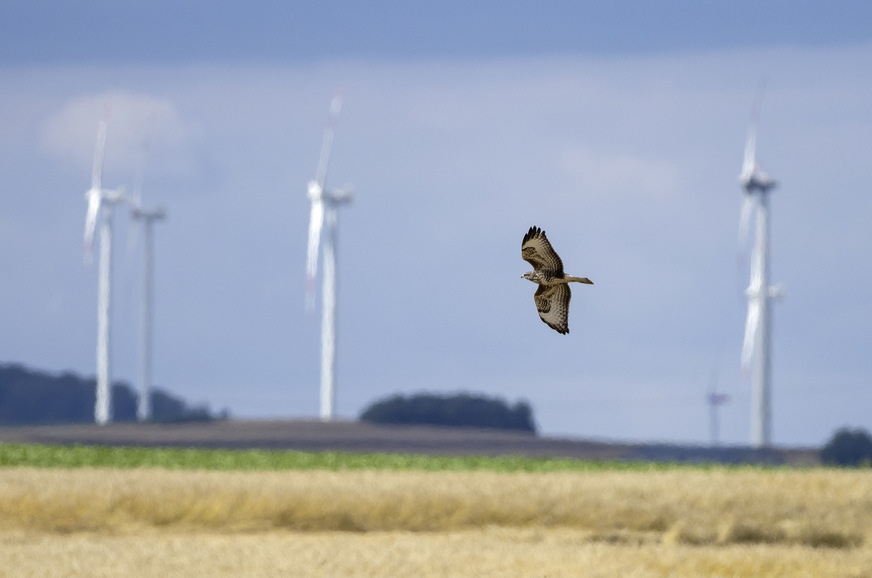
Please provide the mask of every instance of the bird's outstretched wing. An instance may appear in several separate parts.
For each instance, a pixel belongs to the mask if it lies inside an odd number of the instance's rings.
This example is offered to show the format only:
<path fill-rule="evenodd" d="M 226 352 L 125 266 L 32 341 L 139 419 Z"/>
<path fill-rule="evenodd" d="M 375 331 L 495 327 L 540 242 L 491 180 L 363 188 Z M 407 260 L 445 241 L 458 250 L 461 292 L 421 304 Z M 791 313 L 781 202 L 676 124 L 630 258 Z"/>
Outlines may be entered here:
<path fill-rule="evenodd" d="M 530 228 L 524 237 L 522 243 L 522 258 L 531 264 L 537 270 L 541 269 L 563 273 L 563 264 L 559 256 L 553 249 L 546 236 L 544 231 L 535 226 Z"/>
<path fill-rule="evenodd" d="M 559 284 L 551 286 L 540 285 L 534 295 L 536 306 L 541 319 L 550 327 L 562 334 L 566 334 L 569 332 L 568 323 L 568 315 L 571 296 L 571 292 L 567 284 Z"/>

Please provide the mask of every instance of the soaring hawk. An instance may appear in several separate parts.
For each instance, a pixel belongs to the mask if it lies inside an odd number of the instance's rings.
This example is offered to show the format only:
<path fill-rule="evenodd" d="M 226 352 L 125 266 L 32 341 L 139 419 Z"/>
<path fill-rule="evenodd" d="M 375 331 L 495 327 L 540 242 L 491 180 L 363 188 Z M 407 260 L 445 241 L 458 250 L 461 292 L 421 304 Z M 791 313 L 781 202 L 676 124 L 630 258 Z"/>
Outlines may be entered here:
<path fill-rule="evenodd" d="M 564 274 L 562 261 L 549 242 L 544 231 L 534 226 L 529 229 L 522 242 L 522 258 L 533 266 L 534 270 L 523 274 L 522 277 L 538 284 L 534 298 L 539 315 L 543 322 L 561 334 L 568 334 L 568 316 L 571 292 L 567 283 L 574 282 L 593 284 L 591 280 Z"/>

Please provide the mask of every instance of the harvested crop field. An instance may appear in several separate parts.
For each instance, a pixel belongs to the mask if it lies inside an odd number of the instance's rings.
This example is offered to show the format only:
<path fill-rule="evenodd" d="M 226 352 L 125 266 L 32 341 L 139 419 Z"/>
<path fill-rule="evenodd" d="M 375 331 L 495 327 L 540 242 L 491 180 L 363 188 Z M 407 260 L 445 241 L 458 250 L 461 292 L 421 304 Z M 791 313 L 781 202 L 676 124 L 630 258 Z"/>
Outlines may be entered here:
<path fill-rule="evenodd" d="M 0 576 L 403 576 L 872 576 L 872 477 L 867 472 L 818 469 L 686 468 L 533 473 L 473 471 L 181 471 L 152 468 L 126 469 L 88 468 L 60 469 L 12 467 L 0 469 Z"/>
<path fill-rule="evenodd" d="M 777 578 L 866 577 L 872 572 L 872 553 L 869 549 L 837 550 L 784 545 L 763 545 L 697 546 L 624 543 L 591 538 L 587 532 L 569 529 L 517 529 L 491 528 L 470 531 L 434 533 L 383 532 L 362 534 L 273 532 L 252 534 L 190 533 L 161 532 L 132 535 L 77 534 L 71 535 L 0 533 L 0 548 L 5 562 L 0 567 L 0 578 L 92 577 L 198 577 L 237 578 L 274 576 L 313 577 L 455 577 L 482 576 L 509 577 L 587 577 L 610 578 L 761 576 Z"/>
<path fill-rule="evenodd" d="M 88 531 L 113 532 L 144 528 L 170 528 L 199 531 L 405 531 L 422 532 L 462 530 L 492 526 L 527 527 L 569 527 L 601 532 L 659 533 L 665 539 L 686 543 L 783 542 L 844 548 L 862 542 L 872 525 L 872 477 L 865 472 L 818 470 L 702 470 L 558 472 L 542 474 L 481 472 L 359 471 L 214 472 L 153 469 L 50 469 L 10 468 L 0 470 L 0 524 L 6 528 L 62 532 Z"/>
<path fill-rule="evenodd" d="M 285 576 L 872 576 L 872 477 L 865 472 L 802 467 L 675 466 L 646 460 L 747 461 L 804 466 L 817 464 L 816 451 L 678 448 L 548 438 L 513 432 L 301 422 L 224 422 L 169 425 L 52 426 L 0 429 L 0 578 L 57 576 L 206 577 Z"/>

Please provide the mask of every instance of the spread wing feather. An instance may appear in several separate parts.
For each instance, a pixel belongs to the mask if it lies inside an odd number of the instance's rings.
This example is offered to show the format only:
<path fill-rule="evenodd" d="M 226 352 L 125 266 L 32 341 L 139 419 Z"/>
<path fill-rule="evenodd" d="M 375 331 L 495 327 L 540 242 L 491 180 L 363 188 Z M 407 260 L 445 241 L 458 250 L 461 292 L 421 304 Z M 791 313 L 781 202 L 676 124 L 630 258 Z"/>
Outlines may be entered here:
<path fill-rule="evenodd" d="M 563 273 L 563 264 L 557 253 L 555 252 L 543 231 L 537 227 L 531 227 L 528 232 L 524 237 L 522 243 L 522 258 L 531 264 L 537 270 L 542 269 L 555 272 L 560 272 L 558 276 L 562 277 Z"/>
<path fill-rule="evenodd" d="M 569 332 L 568 323 L 568 315 L 571 296 L 571 292 L 567 284 L 559 284 L 550 286 L 540 285 L 534 295 L 536 306 L 541 319 L 550 327 L 562 334 L 566 334 Z"/>

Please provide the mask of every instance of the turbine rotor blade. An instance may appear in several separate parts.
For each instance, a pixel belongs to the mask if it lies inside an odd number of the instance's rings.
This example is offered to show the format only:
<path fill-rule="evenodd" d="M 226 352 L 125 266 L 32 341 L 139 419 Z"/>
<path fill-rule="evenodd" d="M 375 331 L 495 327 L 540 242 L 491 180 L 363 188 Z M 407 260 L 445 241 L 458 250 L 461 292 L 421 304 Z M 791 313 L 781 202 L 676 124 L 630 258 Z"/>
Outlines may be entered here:
<path fill-rule="evenodd" d="M 757 336 L 762 307 L 762 300 L 766 298 L 765 293 L 768 289 L 763 286 L 762 258 L 765 248 L 755 244 L 753 251 L 751 277 L 749 286 L 747 290 L 748 300 L 748 310 L 742 354 L 742 368 L 747 371 L 753 352 L 754 344 Z"/>
<path fill-rule="evenodd" d="M 319 195 L 312 198 L 312 202 L 309 228 L 306 271 L 307 275 L 307 305 L 310 309 L 314 307 L 315 280 L 317 275 L 317 271 L 320 239 L 324 218 L 324 208 L 322 199 Z M 316 183 L 310 182 L 310 194 L 317 187 Z"/>
<path fill-rule="evenodd" d="M 740 177 L 744 185 L 750 179 L 756 167 L 756 120 L 753 119 L 749 127 L 745 147 L 743 163 Z"/>
<path fill-rule="evenodd" d="M 741 209 L 738 236 L 738 244 L 739 252 L 742 254 L 748 245 L 749 226 L 754 207 L 754 197 L 750 194 L 745 193 L 743 197 Z"/>
<path fill-rule="evenodd" d="M 323 192 L 326 179 L 335 128 L 341 108 L 342 99 L 340 95 L 336 95 L 331 102 L 329 120 L 323 136 L 322 145 L 316 175 L 316 181 Z"/>
<path fill-rule="evenodd" d="M 150 133 L 143 140 L 141 144 L 141 154 L 140 161 L 138 165 L 132 195 L 128 200 L 131 205 L 131 216 L 135 219 L 139 218 L 137 212 L 142 210 L 142 189 L 146 167 L 150 149 Z M 138 248 L 140 225 L 128 228 L 127 253 L 127 263 L 131 263 Z"/>
<path fill-rule="evenodd" d="M 746 142 L 741 177 L 743 184 L 747 184 L 750 180 L 753 174 L 757 170 L 756 149 L 756 139 L 757 127 L 766 83 L 764 78 L 760 83 L 753 103 Z"/>
<path fill-rule="evenodd" d="M 754 194 L 744 192 L 741 205 L 740 216 L 738 231 L 737 256 L 736 264 L 737 270 L 737 294 L 742 296 L 745 291 L 744 278 L 748 271 L 748 257 L 750 245 L 750 224 L 755 214 L 756 202 L 756 198 Z M 757 255 L 754 252 L 752 256 Z"/>
<path fill-rule="evenodd" d="M 106 118 L 101 118 L 98 128 L 97 139 L 95 149 L 95 153 L 92 168 L 91 188 L 99 190 L 101 188 L 103 160 L 105 149 L 107 122 Z"/>
<path fill-rule="evenodd" d="M 91 188 L 85 195 L 88 205 L 84 236 L 84 242 L 86 254 L 86 262 L 90 260 L 90 255 L 97 218 L 102 200 L 102 182 L 103 162 L 105 150 L 107 128 L 110 108 L 106 104 L 102 112 L 98 127 L 94 158 L 92 168 Z"/>
<path fill-rule="evenodd" d="M 134 206 L 138 208 L 142 208 L 142 189 L 145 171 L 150 151 L 150 135 L 147 135 L 143 140 L 141 144 L 141 154 L 137 169 L 136 176 L 132 193 L 132 197 L 131 201 Z"/>
<path fill-rule="evenodd" d="M 760 303 L 758 298 L 755 297 L 749 300 L 748 313 L 746 321 L 745 332 L 741 357 L 741 366 L 743 370 L 747 371 L 750 366 L 750 362 L 752 357 L 758 329 L 760 316 Z"/>
<path fill-rule="evenodd" d="M 91 189 L 86 194 L 86 199 L 88 203 L 84 235 L 85 251 L 90 252 L 96 225 L 96 222 L 101 203 L 101 194 L 99 190 Z"/>

